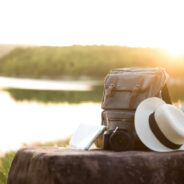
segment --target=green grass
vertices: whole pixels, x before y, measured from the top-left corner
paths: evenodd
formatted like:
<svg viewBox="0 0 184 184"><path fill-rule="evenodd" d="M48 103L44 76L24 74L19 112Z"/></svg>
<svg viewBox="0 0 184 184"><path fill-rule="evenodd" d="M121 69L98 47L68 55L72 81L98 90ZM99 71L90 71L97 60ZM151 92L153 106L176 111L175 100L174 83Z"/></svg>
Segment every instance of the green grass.
<svg viewBox="0 0 184 184"><path fill-rule="evenodd" d="M12 161L14 157L15 153L13 150L12 152L10 152L6 153L3 157L0 158L0 184L6 184L7 182L8 174Z"/></svg>
<svg viewBox="0 0 184 184"><path fill-rule="evenodd" d="M9 151L11 152L7 152L4 156L0 157L0 184L7 184L8 175L11 165L12 162L16 152L14 151ZM55 141L53 142L54 141L43 143L36 143L32 145L24 145L24 147L37 146L45 147L50 146L67 147L69 144L69 137L68 139Z"/></svg>

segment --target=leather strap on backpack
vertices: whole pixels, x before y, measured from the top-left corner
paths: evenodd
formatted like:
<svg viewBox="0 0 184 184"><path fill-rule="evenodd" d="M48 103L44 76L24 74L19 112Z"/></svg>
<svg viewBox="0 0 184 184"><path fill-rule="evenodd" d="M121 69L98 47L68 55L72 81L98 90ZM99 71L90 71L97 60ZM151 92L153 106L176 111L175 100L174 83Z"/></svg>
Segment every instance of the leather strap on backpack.
<svg viewBox="0 0 184 184"><path fill-rule="evenodd" d="M118 77L115 76L113 79L112 83L108 88L106 93L105 104L103 105L107 105L107 104L109 100L109 98L112 94L113 87L114 88L115 88L117 84L118 80Z"/></svg>
<svg viewBox="0 0 184 184"><path fill-rule="evenodd" d="M135 87L132 92L130 99L129 106L130 109L133 109L134 107L135 100L141 87L143 83L144 79L142 76L138 81Z"/></svg>
<svg viewBox="0 0 184 184"><path fill-rule="evenodd" d="M162 99L168 104L172 104L172 103L169 93L168 88L166 83L162 90Z"/></svg>

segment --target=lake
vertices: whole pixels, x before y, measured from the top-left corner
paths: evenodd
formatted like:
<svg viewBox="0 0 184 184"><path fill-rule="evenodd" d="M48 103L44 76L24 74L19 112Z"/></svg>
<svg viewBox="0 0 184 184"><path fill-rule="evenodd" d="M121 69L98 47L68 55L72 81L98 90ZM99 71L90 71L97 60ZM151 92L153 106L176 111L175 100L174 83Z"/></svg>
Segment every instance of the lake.
<svg viewBox="0 0 184 184"><path fill-rule="evenodd" d="M24 144L28 144L36 142L41 142L41 143L63 139L70 137L79 125L81 123L86 123L101 124L101 104L103 89L103 81L60 81L44 80L22 79L4 77L0 77L0 120L1 124L0 143L0 152L5 152L11 150L17 150ZM177 80L169 80L169 89L171 96L171 98L175 105L180 106L183 110L184 94L184 83Z"/></svg>

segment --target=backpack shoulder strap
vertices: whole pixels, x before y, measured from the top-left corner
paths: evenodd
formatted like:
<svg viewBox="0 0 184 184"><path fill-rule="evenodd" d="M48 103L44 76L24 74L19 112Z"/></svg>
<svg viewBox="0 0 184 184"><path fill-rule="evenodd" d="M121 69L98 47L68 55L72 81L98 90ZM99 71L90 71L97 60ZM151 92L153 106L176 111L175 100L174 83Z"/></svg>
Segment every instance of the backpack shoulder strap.
<svg viewBox="0 0 184 184"><path fill-rule="evenodd" d="M162 90L162 99L168 104L172 104L171 100L168 89L167 85L166 83Z"/></svg>

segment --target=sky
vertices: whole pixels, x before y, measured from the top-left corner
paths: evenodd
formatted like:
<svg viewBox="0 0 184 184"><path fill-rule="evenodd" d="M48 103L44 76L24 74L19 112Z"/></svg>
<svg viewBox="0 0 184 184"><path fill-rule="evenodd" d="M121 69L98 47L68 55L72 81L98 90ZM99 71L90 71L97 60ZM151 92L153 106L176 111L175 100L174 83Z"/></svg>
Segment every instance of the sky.
<svg viewBox="0 0 184 184"><path fill-rule="evenodd" d="M20 44L43 45L54 45L58 46L79 44L82 45L91 45L95 44L100 45L118 45L136 47L158 47L167 49L173 52L184 52L184 1L182 0L0 0L0 44L4 43L9 44Z"/></svg>

